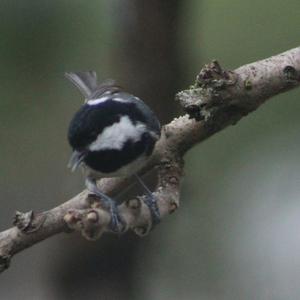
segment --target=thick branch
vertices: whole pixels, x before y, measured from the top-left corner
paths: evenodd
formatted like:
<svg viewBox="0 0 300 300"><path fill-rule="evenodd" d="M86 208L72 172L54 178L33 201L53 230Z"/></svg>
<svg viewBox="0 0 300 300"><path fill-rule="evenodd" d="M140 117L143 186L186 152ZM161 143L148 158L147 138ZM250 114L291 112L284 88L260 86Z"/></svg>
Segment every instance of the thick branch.
<svg viewBox="0 0 300 300"><path fill-rule="evenodd" d="M205 139L229 125L234 124L244 116L258 108L263 102L275 95L300 85L300 47L299 47L273 57L243 66L233 71L224 71L216 61L204 67L197 77L195 85L188 90L178 93L177 98L188 114L175 119L163 127L162 136L156 146L152 159L141 173L145 173L156 167L158 168L158 184L154 194L157 199L160 212L162 217L174 211L179 206L179 195L183 164L182 158L186 151ZM13 255L55 234L72 230L79 230L87 239L96 239L104 232L109 230L110 215L101 205L100 201L89 196L86 190L52 210L40 213L17 213L13 227L0 233L0 271L6 269ZM119 205L120 213L126 224L125 231L132 228L139 236L148 233L152 226L149 209L140 198L129 200ZM102 179L99 183L100 188L107 194L112 195L116 194L130 183L130 179Z"/></svg>

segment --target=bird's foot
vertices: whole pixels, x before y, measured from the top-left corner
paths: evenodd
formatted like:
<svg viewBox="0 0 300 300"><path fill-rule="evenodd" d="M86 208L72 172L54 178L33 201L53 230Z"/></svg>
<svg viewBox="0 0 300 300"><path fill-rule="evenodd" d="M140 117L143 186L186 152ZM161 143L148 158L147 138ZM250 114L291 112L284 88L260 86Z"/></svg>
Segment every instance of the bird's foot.
<svg viewBox="0 0 300 300"><path fill-rule="evenodd" d="M156 198L154 197L152 193L149 189L145 184L141 178L136 174L135 175L135 176L140 185L142 186L146 193L146 195L143 199L144 203L147 205L150 211L152 220L152 226L154 226L160 223L161 218L159 209L158 207Z"/></svg>
<svg viewBox="0 0 300 300"><path fill-rule="evenodd" d="M160 212L158 207L157 202L153 194L147 194L143 199L144 202L148 207L150 211L152 220L152 226L154 226L160 223L161 219Z"/></svg>
<svg viewBox="0 0 300 300"><path fill-rule="evenodd" d="M120 215L118 211L118 208L115 202L114 201L109 204L110 206L111 221L110 222L110 228L113 232L118 233L122 233L125 229L126 226L124 221L122 217Z"/></svg>

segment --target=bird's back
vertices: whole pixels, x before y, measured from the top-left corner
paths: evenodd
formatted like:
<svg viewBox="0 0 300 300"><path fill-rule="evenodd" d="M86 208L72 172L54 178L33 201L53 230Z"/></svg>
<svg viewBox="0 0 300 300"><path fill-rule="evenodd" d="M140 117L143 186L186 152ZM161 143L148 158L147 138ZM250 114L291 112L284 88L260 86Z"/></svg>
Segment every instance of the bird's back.
<svg viewBox="0 0 300 300"><path fill-rule="evenodd" d="M141 100L128 93L124 92L113 82L106 82L100 85L95 85L95 81L90 78L86 83L86 87L81 87L80 89L86 97L86 102L75 115L70 124L68 134L68 138L73 150L86 152L84 162L91 168L103 173L115 173L142 157L150 155L160 135L160 123L150 108ZM81 76L77 74L72 77L78 87L85 84L85 80L90 76Z"/></svg>

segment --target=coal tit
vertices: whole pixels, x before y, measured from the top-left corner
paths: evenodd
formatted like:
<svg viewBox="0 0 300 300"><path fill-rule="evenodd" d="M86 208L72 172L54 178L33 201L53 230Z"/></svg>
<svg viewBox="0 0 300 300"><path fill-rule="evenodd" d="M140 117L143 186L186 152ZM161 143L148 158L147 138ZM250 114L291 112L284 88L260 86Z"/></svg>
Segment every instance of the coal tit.
<svg viewBox="0 0 300 300"><path fill-rule="evenodd" d="M134 174L147 192L148 198L144 201L150 209L154 223L159 221L159 211L155 200L152 194L137 175L138 171L146 164L152 153L155 145L160 136L161 127L157 118L150 108L140 99L124 91L111 80L98 85L96 72L92 71L85 72L71 72L64 74L80 91L85 98L85 102L74 116L70 123L68 133L68 140L73 150L68 166L74 171L78 166L82 166L86 179L86 187L92 193L101 198L111 212L111 230L118 232L123 229L123 223L118 213L115 201L106 195L97 187L96 180L105 177L129 176Z"/></svg>

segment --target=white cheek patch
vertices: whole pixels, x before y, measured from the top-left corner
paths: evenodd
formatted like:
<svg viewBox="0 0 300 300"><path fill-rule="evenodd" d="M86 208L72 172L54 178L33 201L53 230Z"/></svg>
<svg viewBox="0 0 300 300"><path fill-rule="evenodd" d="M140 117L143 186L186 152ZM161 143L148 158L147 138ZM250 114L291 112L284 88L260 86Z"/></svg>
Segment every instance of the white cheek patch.
<svg viewBox="0 0 300 300"><path fill-rule="evenodd" d="M102 133L98 135L97 139L89 147L89 151L97 151L107 149L114 149L118 150L122 149L123 145L129 140L135 142L139 141L142 135L146 130L146 126L138 122L135 126L127 116L123 116L118 123L116 123L104 129Z"/></svg>

